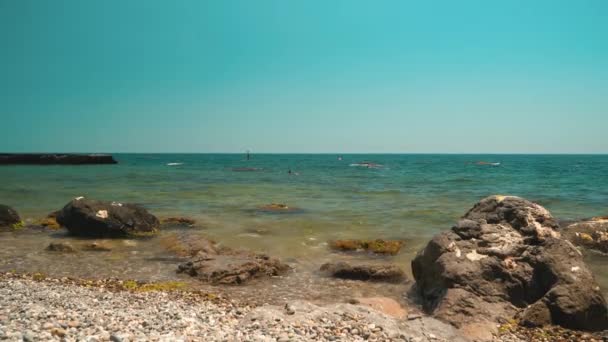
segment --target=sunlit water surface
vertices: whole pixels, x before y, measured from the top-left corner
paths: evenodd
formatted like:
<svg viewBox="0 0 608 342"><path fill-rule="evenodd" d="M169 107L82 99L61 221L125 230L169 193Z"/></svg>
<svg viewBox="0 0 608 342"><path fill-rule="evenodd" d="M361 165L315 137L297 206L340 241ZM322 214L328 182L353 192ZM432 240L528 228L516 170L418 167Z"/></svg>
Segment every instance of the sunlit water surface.
<svg viewBox="0 0 608 342"><path fill-rule="evenodd" d="M264 303L288 298L331 299L337 300L353 296L383 294L395 297L403 294L407 285L367 284L326 279L316 272L322 263L339 259L398 264L411 274L409 263L417 251L437 232L448 229L467 210L480 199L491 194L508 194L521 196L542 204L562 221L608 214L608 156L508 155L344 155L340 161L337 155L253 155L250 161L241 155L201 154L120 154L114 156L120 164L89 166L0 166L0 203L15 207L26 221L34 221L60 208L76 196L142 204L158 217L183 216L194 218L199 223L186 234L202 234L228 246L251 249L282 258L294 267L294 271L282 278L227 290L234 296L252 297ZM67 241L78 245L86 242L69 237L63 230L53 234L33 232L0 232L0 270L37 271L52 275L88 277L115 277L152 281L173 280L192 281L174 272L180 261L166 252L159 242L162 237L133 241L117 240L104 242L112 246L112 252L81 252L77 254L57 255L43 250L52 241ZM331 252L326 245L329 240L343 238L377 238L406 240L405 247L398 256L384 258L365 255L347 255ZM588 255L587 260L606 294L608 287L607 256ZM302 210L292 213L277 214L260 212L257 208L268 203L283 203ZM363 161L381 164L377 169L352 165ZM478 165L478 161L495 162L500 166ZM256 168L258 171L233 171L239 168Z"/></svg>

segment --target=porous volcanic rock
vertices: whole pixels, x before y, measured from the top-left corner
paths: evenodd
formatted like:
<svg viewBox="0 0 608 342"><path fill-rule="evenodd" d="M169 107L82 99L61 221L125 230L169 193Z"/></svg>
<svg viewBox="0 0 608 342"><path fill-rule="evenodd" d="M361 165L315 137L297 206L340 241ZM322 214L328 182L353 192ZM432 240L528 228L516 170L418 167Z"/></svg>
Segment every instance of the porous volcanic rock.
<svg viewBox="0 0 608 342"><path fill-rule="evenodd" d="M437 317L466 330L468 325L486 323L489 330L516 315L528 325L541 325L550 323L573 329L597 331L608 328L608 311L599 287L592 274L585 264L581 254L569 241L560 237L557 222L546 209L539 205L518 197L510 196L491 196L480 201L451 229L435 236L412 262L412 269L416 282L417 293L421 296L425 309Z"/></svg>

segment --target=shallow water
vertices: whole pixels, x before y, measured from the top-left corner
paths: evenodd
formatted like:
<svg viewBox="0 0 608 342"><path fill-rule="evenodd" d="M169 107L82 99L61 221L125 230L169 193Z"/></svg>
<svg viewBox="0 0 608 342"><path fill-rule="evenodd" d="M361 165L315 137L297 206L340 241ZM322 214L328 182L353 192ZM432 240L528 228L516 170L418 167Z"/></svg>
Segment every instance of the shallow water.
<svg viewBox="0 0 608 342"><path fill-rule="evenodd" d="M608 214L608 156L507 155L344 155L341 161L334 155L255 155L248 161L241 155L202 154L198 155L157 154L115 155L120 164L91 166L0 166L0 203L15 207L27 222L42 218L77 196L142 204L157 216L185 216L195 218L199 223L194 230L229 246L253 249L288 260L297 270L287 277L272 282L274 296L332 296L340 285L357 292L400 292L400 287L329 281L315 272L323 262L340 258L370 259L365 256L346 256L328 251L326 241L340 238L371 238L404 239L408 243L399 255L373 262L397 262L409 272L409 261L432 235L448 228L478 200L490 194L510 194L524 197L545 205L558 219L567 220ZM50 241L73 239L61 234L29 233L0 233L0 270L18 269L63 275L127 277L144 280L174 279L176 260L171 260L156 239L136 241L135 246L120 240L110 242L114 248L111 253L89 252L63 256L51 255L43 250ZM592 255L588 260L604 290L608 289L607 257ZM273 202L300 208L299 212L279 214L260 212L255 208ZM378 169L349 165L368 160L383 166ZM500 166L476 165L476 161L501 162ZM255 168L259 170L235 172L235 168ZM307 283L307 290L293 290ZM351 291L337 291L350 295Z"/></svg>

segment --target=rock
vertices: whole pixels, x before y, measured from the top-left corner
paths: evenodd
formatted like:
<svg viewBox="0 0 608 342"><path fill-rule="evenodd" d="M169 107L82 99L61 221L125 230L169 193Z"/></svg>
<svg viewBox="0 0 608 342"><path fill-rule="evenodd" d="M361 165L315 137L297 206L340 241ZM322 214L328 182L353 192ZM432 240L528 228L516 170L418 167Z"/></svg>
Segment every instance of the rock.
<svg viewBox="0 0 608 342"><path fill-rule="evenodd" d="M303 211L300 208L294 207L289 206L285 204L276 203L272 203L270 204L264 205L258 208L256 211L266 213L294 213Z"/></svg>
<svg viewBox="0 0 608 342"><path fill-rule="evenodd" d="M542 301L538 301L523 311L520 321L522 325L528 327L532 328L546 326L552 324L551 313L549 307Z"/></svg>
<svg viewBox="0 0 608 342"><path fill-rule="evenodd" d="M174 233L165 235L159 238L159 241L162 247L174 254L181 257L193 257L200 253L211 255L219 254L223 248L218 246L216 242L199 235L191 234L180 234Z"/></svg>
<svg viewBox="0 0 608 342"><path fill-rule="evenodd" d="M574 244L586 248L608 254L608 218L604 217L598 217L568 225L567 227L562 230L562 235Z"/></svg>
<svg viewBox="0 0 608 342"><path fill-rule="evenodd" d="M225 247L221 247L211 240L206 239L200 236L191 235L193 241L183 242L188 240L187 236L173 236L173 241L178 241L173 245L175 253L181 256L191 256L190 260L179 265L178 272L193 276L206 283L217 284L242 284L257 278L263 278L282 275L291 268L279 260L262 254L239 250L235 250Z"/></svg>
<svg viewBox="0 0 608 342"><path fill-rule="evenodd" d="M66 331L64 329L60 328L54 328L53 330L52 328L51 334L60 338L61 338L65 337L66 333Z"/></svg>
<svg viewBox="0 0 608 342"><path fill-rule="evenodd" d="M21 220L17 212L12 208L5 205L0 205L0 227L12 227L13 225L17 225L21 223Z"/></svg>
<svg viewBox="0 0 608 342"><path fill-rule="evenodd" d="M61 226L57 221L56 219L59 212L60 211L56 211L51 213L41 220L34 223L35 226L39 226L48 229L53 229L53 230L62 228L61 227Z"/></svg>
<svg viewBox="0 0 608 342"><path fill-rule="evenodd" d="M112 248L101 242L92 242L94 243L89 243L82 246L81 249L85 251L103 252L107 252L112 250Z"/></svg>
<svg viewBox="0 0 608 342"><path fill-rule="evenodd" d="M527 317L538 322L544 316L541 304L545 304L550 313L550 322L567 328L583 330L600 330L608 327L608 312L605 301L593 276L585 264L579 251L559 234L557 222L546 209L539 205L518 197L508 196L491 196L479 202L450 230L436 235L412 262L412 269L416 282L416 288L428 312L459 327L474 323L491 327L514 317L517 312L531 305L538 305L536 313L529 312Z"/></svg>
<svg viewBox="0 0 608 342"><path fill-rule="evenodd" d="M497 329L495 325L489 322L475 322L471 323L466 323L460 327L459 331L466 337L472 341L496 341L493 336L497 333ZM502 341L502 339L499 340Z"/></svg>
<svg viewBox="0 0 608 342"><path fill-rule="evenodd" d="M160 222L164 225L175 226L186 226L190 227L195 225L196 223L197 222L193 219L185 217L169 217L164 219Z"/></svg>
<svg viewBox="0 0 608 342"><path fill-rule="evenodd" d="M63 243L59 242L61 243L51 243L47 246L46 251L65 253L74 253L77 251L74 247L67 243Z"/></svg>
<svg viewBox="0 0 608 342"><path fill-rule="evenodd" d="M362 264L354 265L344 262L340 262L336 263L327 263L322 265L320 269L323 272L337 278L356 280L358 280L392 282L400 282L406 280L405 271L394 265L382 265Z"/></svg>
<svg viewBox="0 0 608 342"><path fill-rule="evenodd" d="M330 242L330 248L340 251L361 251L370 252L378 254L383 254L394 255L398 253L403 245L403 241L395 240L387 240L377 239L375 240L335 240Z"/></svg>
<svg viewBox="0 0 608 342"><path fill-rule="evenodd" d="M67 204L57 215L57 222L68 229L72 235L88 237L132 237L147 236L155 234L159 226L158 219L141 206L133 204L127 204L86 199L82 197L78 197Z"/></svg>
<svg viewBox="0 0 608 342"><path fill-rule="evenodd" d="M378 311L390 316L401 319L408 317L407 309L406 311L398 302L391 298L385 297L368 297L366 298L357 298L358 303L364 305L368 306Z"/></svg>
<svg viewBox="0 0 608 342"><path fill-rule="evenodd" d="M48 229L60 229L61 227L57 221L56 222L56 218L46 217L48 218L42 219L39 223L39 225Z"/></svg>
<svg viewBox="0 0 608 342"><path fill-rule="evenodd" d="M111 155L95 154L5 154L0 154L0 165L31 164L41 165L58 164L78 165L81 164L116 164L116 162Z"/></svg>
<svg viewBox="0 0 608 342"><path fill-rule="evenodd" d="M232 284L234 285L243 284L253 279L269 277L282 275L289 270L289 266L274 258L269 257L265 255L242 251L232 251L232 252L214 255L210 255L200 254L192 258L192 260L179 265L178 272L187 274L197 278L205 283L218 284Z"/></svg>

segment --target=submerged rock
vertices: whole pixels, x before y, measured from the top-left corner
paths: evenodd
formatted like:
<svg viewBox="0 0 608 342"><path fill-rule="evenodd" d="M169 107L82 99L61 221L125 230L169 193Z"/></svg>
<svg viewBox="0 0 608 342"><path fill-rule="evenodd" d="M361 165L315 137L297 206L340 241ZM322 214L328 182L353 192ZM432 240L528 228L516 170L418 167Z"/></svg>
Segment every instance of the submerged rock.
<svg viewBox="0 0 608 342"><path fill-rule="evenodd" d="M167 251L180 257L193 257L200 253L211 255L215 255L226 249L219 246L212 240L196 234L167 234L159 238L160 245Z"/></svg>
<svg viewBox="0 0 608 342"><path fill-rule="evenodd" d="M190 227L195 225L196 224L196 220L190 218L184 217L170 217L162 219L161 223L164 225L175 226L185 226Z"/></svg>
<svg viewBox="0 0 608 342"><path fill-rule="evenodd" d="M261 212L272 213L292 213L301 212L301 209L296 207L292 207L285 204L277 203L272 203L270 204L264 205L258 208L257 211Z"/></svg>
<svg viewBox="0 0 608 342"><path fill-rule="evenodd" d="M102 252L108 252L112 250L113 249L109 246L101 242L92 242L94 243L89 243L82 246L81 249L85 251Z"/></svg>
<svg viewBox="0 0 608 342"><path fill-rule="evenodd" d="M57 216L59 212L57 211L51 213L44 218L38 221L34 222L34 226L44 227L43 228L56 230L61 228L61 226L57 221Z"/></svg>
<svg viewBox="0 0 608 342"><path fill-rule="evenodd" d="M0 204L0 227L12 227L13 225L17 225L21 223L21 221L20 217L16 211L12 208L8 206Z"/></svg>
<svg viewBox="0 0 608 342"><path fill-rule="evenodd" d="M65 253L76 253L76 249L74 247L67 243L63 243L59 242L60 243L51 243L47 246L46 251Z"/></svg>
<svg viewBox="0 0 608 342"><path fill-rule="evenodd" d="M571 224L562 230L562 233L564 237L576 245L604 253L608 253L608 217L598 217L587 220Z"/></svg>
<svg viewBox="0 0 608 342"><path fill-rule="evenodd" d="M206 283L217 284L243 284L253 279L283 275L291 268L286 264L282 263L279 259L273 258L266 255L248 251L238 250L220 246L216 243L199 235L185 235L179 236L174 234L161 239L161 244L170 251L182 257L190 257L190 260L179 265L178 272L193 276Z"/></svg>
<svg viewBox="0 0 608 342"><path fill-rule="evenodd" d="M234 252L225 254L211 255L207 255L199 254L186 263L179 265L178 272L187 274L197 278L205 283L218 284L229 284L234 285L243 284L253 279L260 278L264 278L281 275L285 273L289 270L289 266L276 259L265 255L248 252Z"/></svg>
<svg viewBox="0 0 608 342"><path fill-rule="evenodd" d="M370 252L378 254L383 254L394 255L398 253L403 245L403 241L397 240L384 240L380 239L372 240L354 240L335 240L330 242L330 248L340 251L361 251Z"/></svg>
<svg viewBox="0 0 608 342"><path fill-rule="evenodd" d="M88 237L134 237L147 236L155 234L159 226L159 222L157 218L139 205L86 199L82 197L78 197L67 204L57 215L57 222L68 229L72 235Z"/></svg>
<svg viewBox="0 0 608 342"><path fill-rule="evenodd" d="M522 321L529 325L557 324L571 329L592 330L602 330L608 327L608 311L606 303L592 274L585 264L579 251L556 231L557 223L548 211L541 206L521 198L510 196L491 196L479 202L450 230L436 235L412 262L412 269L416 282L416 288L423 301L425 308L435 316L465 330L472 324L479 326L485 323L485 329L496 330L497 323L503 322L519 313L524 316Z"/></svg>
<svg viewBox="0 0 608 342"><path fill-rule="evenodd" d="M394 282L400 282L405 280L406 276L404 271L395 265L380 265L360 264L354 265L344 262L340 262L336 263L327 263L322 265L320 269L323 272L337 278L356 280L371 281Z"/></svg>

